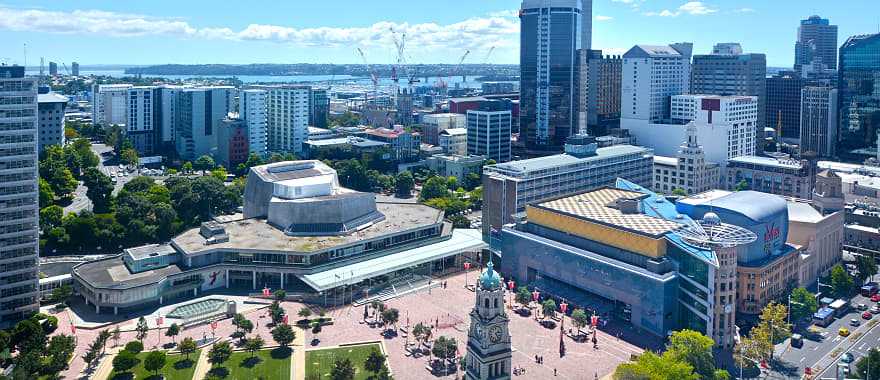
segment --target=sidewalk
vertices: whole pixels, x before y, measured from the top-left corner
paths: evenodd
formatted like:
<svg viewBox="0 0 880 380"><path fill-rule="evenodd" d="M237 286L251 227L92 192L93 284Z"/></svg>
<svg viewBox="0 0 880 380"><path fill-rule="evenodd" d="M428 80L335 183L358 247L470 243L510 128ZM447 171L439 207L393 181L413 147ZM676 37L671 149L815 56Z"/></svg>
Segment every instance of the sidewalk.
<svg viewBox="0 0 880 380"><path fill-rule="evenodd" d="M210 350L209 346L204 346L201 350L200 355L197 361L195 370L193 374L193 379L204 379L205 375L210 371L211 365L208 360L208 354Z"/></svg>
<svg viewBox="0 0 880 380"><path fill-rule="evenodd" d="M294 326L294 331L296 331L296 336L292 344L293 352L292 362L291 367L292 369L291 380L305 380L305 363L306 336L307 330L297 326Z"/></svg>

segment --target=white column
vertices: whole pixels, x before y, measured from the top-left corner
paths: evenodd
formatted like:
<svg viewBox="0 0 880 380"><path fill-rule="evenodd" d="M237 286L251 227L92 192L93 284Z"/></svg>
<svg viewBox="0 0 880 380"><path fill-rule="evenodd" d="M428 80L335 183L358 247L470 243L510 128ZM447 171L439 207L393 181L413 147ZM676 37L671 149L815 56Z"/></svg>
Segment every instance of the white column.
<svg viewBox="0 0 880 380"><path fill-rule="evenodd" d="M229 277L229 271L227 268L225 271L225 285L228 290L229 287L230 280Z"/></svg>
<svg viewBox="0 0 880 380"><path fill-rule="evenodd" d="M163 303L163 296L160 296L159 299L159 304L162 305Z"/></svg>
<svg viewBox="0 0 880 380"><path fill-rule="evenodd" d="M118 315L118 307L114 307L114 315Z"/></svg>
<svg viewBox="0 0 880 380"><path fill-rule="evenodd" d="M100 314L100 306L96 304L95 306L96 310L96 314Z"/></svg>
<svg viewBox="0 0 880 380"><path fill-rule="evenodd" d="M253 270L252 273L252 285L254 290L258 289L257 288L256 277L256 270Z"/></svg>
<svg viewBox="0 0 880 380"><path fill-rule="evenodd" d="M285 274L286 273L281 273L281 286L280 286L282 290L284 288Z"/></svg>
<svg viewBox="0 0 880 380"><path fill-rule="evenodd" d="M197 296L198 293L197 292L198 288L194 288L193 291L193 296Z"/></svg>

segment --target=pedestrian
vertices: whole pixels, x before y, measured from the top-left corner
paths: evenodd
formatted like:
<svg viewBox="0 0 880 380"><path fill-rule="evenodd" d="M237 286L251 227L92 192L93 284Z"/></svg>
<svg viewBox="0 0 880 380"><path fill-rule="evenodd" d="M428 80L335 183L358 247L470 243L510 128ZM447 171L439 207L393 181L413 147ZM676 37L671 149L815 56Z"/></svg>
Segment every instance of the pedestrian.
<svg viewBox="0 0 880 380"><path fill-rule="evenodd" d="M539 363L538 355L536 353L535 358L535 362L538 363Z"/></svg>
<svg viewBox="0 0 880 380"><path fill-rule="evenodd" d="M557 370L558 369L554 368L554 376L557 376Z"/></svg>

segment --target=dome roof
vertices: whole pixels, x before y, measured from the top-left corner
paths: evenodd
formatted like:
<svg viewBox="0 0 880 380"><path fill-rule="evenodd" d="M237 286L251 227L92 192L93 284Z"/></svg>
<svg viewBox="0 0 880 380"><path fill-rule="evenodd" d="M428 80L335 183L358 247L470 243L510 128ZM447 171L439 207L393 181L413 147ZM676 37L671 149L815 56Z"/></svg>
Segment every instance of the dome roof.
<svg viewBox="0 0 880 380"><path fill-rule="evenodd" d="M486 270L480 275L479 282L482 289L487 290L491 290L499 288L501 285L502 280L499 274L493 270L494 265L491 260L487 265Z"/></svg>
<svg viewBox="0 0 880 380"><path fill-rule="evenodd" d="M711 225L719 225L721 224L721 220L719 216L715 213L713 212L708 212L703 215L702 221L706 224Z"/></svg>

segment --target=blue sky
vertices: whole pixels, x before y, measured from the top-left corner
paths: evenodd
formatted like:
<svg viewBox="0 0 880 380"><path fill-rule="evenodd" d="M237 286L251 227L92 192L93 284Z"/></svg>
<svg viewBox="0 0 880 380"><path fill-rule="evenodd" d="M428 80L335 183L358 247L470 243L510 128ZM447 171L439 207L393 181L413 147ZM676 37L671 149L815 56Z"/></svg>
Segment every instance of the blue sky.
<svg viewBox="0 0 880 380"><path fill-rule="evenodd" d="M0 60L20 64L24 62L23 44L28 43L28 65L37 65L41 56L54 61L87 64L230 63L361 63L355 48L362 47L370 63L390 63L397 58L390 30L407 34L405 60L415 63L455 63L467 48L472 51L466 62L518 63L518 19L514 16L521 2L509 0L303 0L270 1L136 0L99 1L87 0L0 0ZM707 53L715 42L740 42L747 52L766 53L769 66L791 66L798 20L819 13L839 26L839 44L852 34L877 33L880 22L877 0L717 0L713 1L655 0L595 0L593 4L593 47L620 54L636 43L659 44L683 41L695 42L695 53Z"/></svg>

